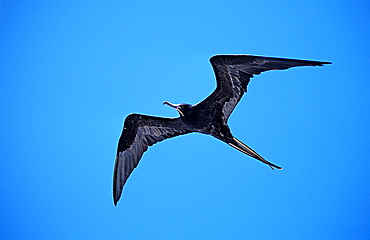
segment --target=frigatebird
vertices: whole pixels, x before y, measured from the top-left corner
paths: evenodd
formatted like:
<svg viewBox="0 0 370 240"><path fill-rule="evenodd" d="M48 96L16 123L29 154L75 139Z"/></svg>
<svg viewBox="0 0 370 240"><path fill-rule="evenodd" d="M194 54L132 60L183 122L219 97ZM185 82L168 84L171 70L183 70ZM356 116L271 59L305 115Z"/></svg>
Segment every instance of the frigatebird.
<svg viewBox="0 0 370 240"><path fill-rule="evenodd" d="M299 66L322 66L331 62L312 61L258 56L246 55L217 55L210 58L210 61L216 76L217 86L213 93L204 100L194 105L186 104L173 104L166 101L162 103L176 109L180 115L178 118L167 118L136 114L131 114L126 117L122 133L119 139L113 177L113 190L114 206L118 202L122 193L123 187L131 173L137 166L144 152L152 145L163 140L188 133L197 132L210 135L226 143L240 151L268 165L273 169L282 169L282 168L266 160L252 149L233 136L227 123L230 115L239 101L247 90L247 86L251 78L262 72L270 70L281 70Z"/></svg>

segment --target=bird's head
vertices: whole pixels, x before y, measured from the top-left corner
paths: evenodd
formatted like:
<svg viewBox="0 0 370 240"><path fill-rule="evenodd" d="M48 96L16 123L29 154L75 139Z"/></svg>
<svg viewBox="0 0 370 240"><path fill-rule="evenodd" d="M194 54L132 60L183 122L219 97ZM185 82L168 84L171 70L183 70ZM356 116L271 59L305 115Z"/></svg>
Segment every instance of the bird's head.
<svg viewBox="0 0 370 240"><path fill-rule="evenodd" d="M167 105L171 107L176 109L182 117L184 117L188 115L189 115L189 114L192 110L192 105L183 103L179 104L173 104L166 101L162 103L165 105Z"/></svg>

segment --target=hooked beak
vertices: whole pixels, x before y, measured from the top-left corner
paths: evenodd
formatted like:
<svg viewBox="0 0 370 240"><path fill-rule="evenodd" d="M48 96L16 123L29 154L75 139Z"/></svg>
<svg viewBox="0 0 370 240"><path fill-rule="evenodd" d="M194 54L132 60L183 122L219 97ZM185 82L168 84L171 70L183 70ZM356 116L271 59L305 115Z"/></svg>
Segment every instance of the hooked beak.
<svg viewBox="0 0 370 240"><path fill-rule="evenodd" d="M184 115L179 108L179 105L181 104L173 104L169 102L165 101L164 100L163 105L167 105L175 109L183 116L184 116Z"/></svg>

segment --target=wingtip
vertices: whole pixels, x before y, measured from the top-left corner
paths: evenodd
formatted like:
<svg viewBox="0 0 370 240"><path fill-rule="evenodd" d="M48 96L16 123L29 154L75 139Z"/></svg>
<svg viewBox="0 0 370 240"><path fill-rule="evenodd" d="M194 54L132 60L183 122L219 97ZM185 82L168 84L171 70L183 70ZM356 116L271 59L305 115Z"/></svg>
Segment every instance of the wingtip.
<svg viewBox="0 0 370 240"><path fill-rule="evenodd" d="M326 64L333 64L330 62L318 62L320 63L314 66L324 66Z"/></svg>
<svg viewBox="0 0 370 240"><path fill-rule="evenodd" d="M114 196L113 199L114 206L117 206L119 199L120 201L120 195L117 199L117 196Z"/></svg>
<svg viewBox="0 0 370 240"><path fill-rule="evenodd" d="M253 55L241 54L221 54L219 55L214 55L209 59L211 63L216 63L220 61L225 61L226 59L238 57L258 58L274 60L297 61L302 63L296 66L323 66L326 64L332 64L331 62L323 61L306 60L296 59L285 58L275 57L269 57ZM277 69L281 70L280 68Z"/></svg>
<svg viewBox="0 0 370 240"><path fill-rule="evenodd" d="M118 206L117 205L118 200L116 198L114 194L113 198L113 202L114 206Z"/></svg>

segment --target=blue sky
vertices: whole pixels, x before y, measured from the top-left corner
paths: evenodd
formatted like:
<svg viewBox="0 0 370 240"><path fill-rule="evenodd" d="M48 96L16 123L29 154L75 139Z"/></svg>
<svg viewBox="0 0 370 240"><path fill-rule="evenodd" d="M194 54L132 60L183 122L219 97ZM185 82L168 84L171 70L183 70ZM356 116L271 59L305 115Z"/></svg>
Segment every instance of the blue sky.
<svg viewBox="0 0 370 240"><path fill-rule="evenodd" d="M57 1L1 1L0 19L1 139L1 239L341 239L370 239L369 204L370 200L369 175L369 93L370 57L369 6L366 1L205 1ZM267 166L208 136L191 134L164 141L150 148L127 182L120 202L114 208L112 198L112 175L117 144L124 118L132 112L160 116L177 117L175 109L162 105L162 101L198 103L214 90L215 80L208 59L214 54L247 54L329 61L334 62L331 66L298 68L264 73L252 79L247 92L229 120L233 134L270 161L284 167L281 171L273 171Z"/></svg>

